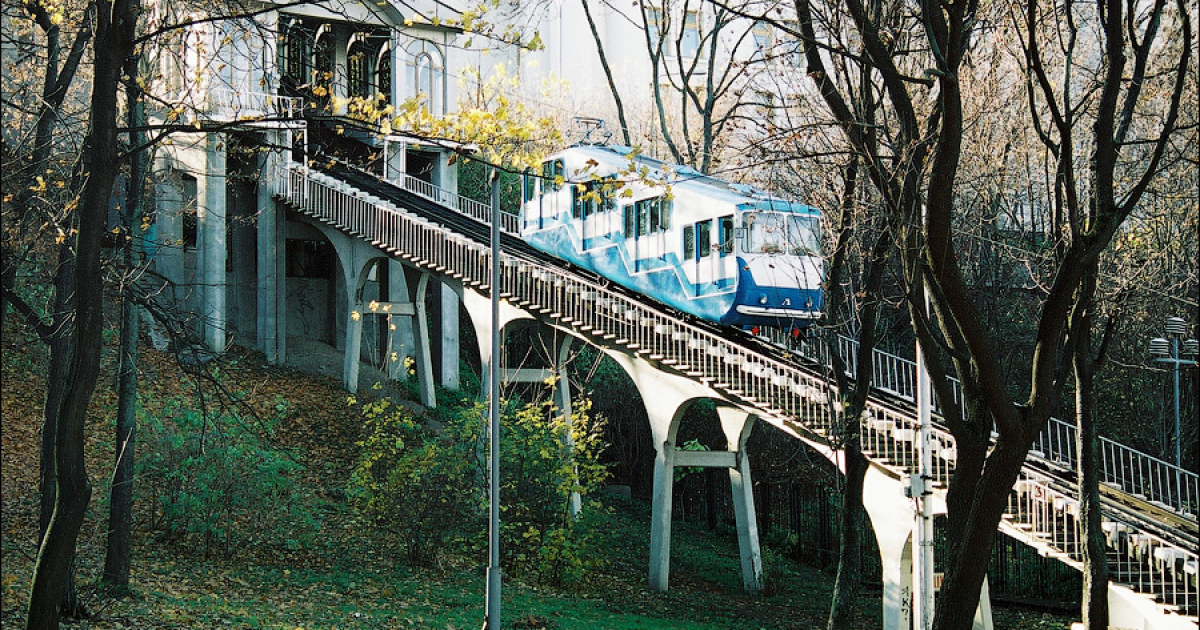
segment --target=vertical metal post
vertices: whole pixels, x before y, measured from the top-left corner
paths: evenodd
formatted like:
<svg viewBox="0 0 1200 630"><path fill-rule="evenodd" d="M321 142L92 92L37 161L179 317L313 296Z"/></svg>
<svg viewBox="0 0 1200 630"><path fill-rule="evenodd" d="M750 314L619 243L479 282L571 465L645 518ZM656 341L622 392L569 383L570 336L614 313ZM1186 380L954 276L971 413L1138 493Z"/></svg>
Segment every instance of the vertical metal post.
<svg viewBox="0 0 1200 630"><path fill-rule="evenodd" d="M491 188L491 272L490 292L491 312L491 357L489 361L489 464L489 564L487 573L485 630L501 630L501 580L499 546L499 499L500 419L499 411L500 355L500 319L499 315L500 283L500 249L498 172L493 168L490 178Z"/></svg>
<svg viewBox="0 0 1200 630"><path fill-rule="evenodd" d="M1172 335L1172 367L1174 391L1174 463L1176 467L1182 467L1181 452L1180 411L1180 335Z"/></svg>
<svg viewBox="0 0 1200 630"><path fill-rule="evenodd" d="M931 427L931 389L929 375L926 369L923 351L918 341L916 353L917 387L916 398L919 424L918 459L918 470L916 478L912 480L913 495L917 502L918 511L915 520L913 554L914 587L913 604L916 629L925 630L932 627L934 605L933 572L933 520L930 483L932 478Z"/></svg>

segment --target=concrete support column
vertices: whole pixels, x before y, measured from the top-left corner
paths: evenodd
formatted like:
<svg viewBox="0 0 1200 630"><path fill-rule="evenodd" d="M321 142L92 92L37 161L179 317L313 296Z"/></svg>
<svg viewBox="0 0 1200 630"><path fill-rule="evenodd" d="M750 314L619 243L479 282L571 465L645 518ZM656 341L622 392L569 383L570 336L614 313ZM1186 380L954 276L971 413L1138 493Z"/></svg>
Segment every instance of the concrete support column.
<svg viewBox="0 0 1200 630"><path fill-rule="evenodd" d="M389 323L388 338L394 341L390 324L399 319L407 319L413 347L413 356L420 392L421 404L431 408L436 406L436 399L430 350L428 315L425 298L430 277L427 273L418 273L415 299L411 301L391 301L390 293L398 283L404 285L404 292L407 296L407 279L403 267L399 267L397 282L388 277L389 300L364 300L363 292L372 272L385 265L391 265L388 259L376 257L361 265L360 269L348 297L350 317L347 318L344 354L344 386L351 392L357 392L363 321L368 317L385 317ZM355 262L356 256L350 256L351 262Z"/></svg>
<svg viewBox="0 0 1200 630"><path fill-rule="evenodd" d="M347 291L350 293L347 305L347 311L349 315L346 320L343 350L343 385L349 392L354 393L358 392L359 368L361 357L361 341L364 313L361 297L356 295L354 291ZM366 274L365 268L362 275Z"/></svg>
<svg viewBox="0 0 1200 630"><path fill-rule="evenodd" d="M197 179L198 246L199 254L198 274L201 286L200 297L202 305L199 309L204 320L203 334L205 343L215 352L224 351L226 343L226 272L227 254L226 197L226 152L224 136L210 133L206 142L204 174Z"/></svg>
<svg viewBox="0 0 1200 630"><path fill-rule="evenodd" d="M276 203L276 239L277 247L275 251L275 276L274 313L276 321L273 333L275 340L275 364L281 366L286 363L287 355L287 334L288 326L287 322L288 310L287 297L288 293L287 280L286 214L280 211L281 206Z"/></svg>
<svg viewBox="0 0 1200 630"><path fill-rule="evenodd" d="M445 191L452 193L456 193L458 189L458 170L457 161L451 161L455 154L449 151L440 151L435 162L434 185ZM452 203L451 199L447 198L445 203Z"/></svg>
<svg viewBox="0 0 1200 630"><path fill-rule="evenodd" d="M980 594L980 598L973 624L973 630L993 630L993 623L990 602L990 591L987 576L985 575Z"/></svg>
<svg viewBox="0 0 1200 630"><path fill-rule="evenodd" d="M385 178L387 181L396 182L400 181L407 172L406 161L408 146L407 142L399 141L387 141L385 144Z"/></svg>
<svg viewBox="0 0 1200 630"><path fill-rule="evenodd" d="M256 320L254 324L254 344L263 352L269 364L277 365L278 327L276 293L278 289L278 251L285 241L281 242L278 228L275 198L271 196L271 176L274 171L277 158L274 151L268 151L259 163L259 174L256 201L258 211L257 232L257 258L258 274L256 281L257 294L254 309ZM269 134L268 143L274 142L274 134Z"/></svg>
<svg viewBox="0 0 1200 630"><path fill-rule="evenodd" d="M420 396L422 404L430 408L436 407L436 398L431 351L431 343L426 304L426 297L430 276L426 273L421 273L417 283L416 294L413 299L414 313L413 325L414 329L415 364L420 391Z"/></svg>
<svg viewBox="0 0 1200 630"><path fill-rule="evenodd" d="M565 423L568 428L566 439L568 448L574 451L574 441L573 437L574 423L571 387L566 368L574 338L564 334L559 339L554 370L554 380L555 386L553 395L555 404L564 418ZM582 508L581 496L579 492L572 491L569 501L569 508L573 517L578 518Z"/></svg>
<svg viewBox="0 0 1200 630"><path fill-rule="evenodd" d="M719 399L720 395L710 388L682 377L662 371L650 363L636 356L615 350L605 350L607 354L625 370L642 395L651 427L652 439L656 451L653 474L649 574L649 588L658 591L667 591L669 583L670 548L674 471L675 465L737 467L736 452L678 451L675 446L679 420L694 401L702 399ZM741 477L743 483L748 482L748 474Z"/></svg>
<svg viewBox="0 0 1200 630"><path fill-rule="evenodd" d="M410 357L415 361L414 329L412 317L398 316L394 314L389 320L389 340L387 345L389 356L387 375L391 380L407 380L407 372L404 359ZM395 259L389 259L387 263L387 282L386 291L387 299L392 302L412 303L403 265Z"/></svg>
<svg viewBox="0 0 1200 630"><path fill-rule="evenodd" d="M443 283L439 286L441 319L440 324L441 335L440 344L441 366L440 364L441 385L449 389L457 390L460 386L459 366L460 362L459 311L459 299L457 294L451 286Z"/></svg>
<svg viewBox="0 0 1200 630"><path fill-rule="evenodd" d="M883 619L882 630L910 630L912 626L912 525L915 514L911 500L905 497L899 482L872 466L868 468L864 482L863 503L873 526L881 557L883 586Z"/></svg>
<svg viewBox="0 0 1200 630"><path fill-rule="evenodd" d="M757 593L762 591L762 562L749 460L745 447L756 418L743 410L729 407L718 407L717 411L727 442L729 451L736 453L735 464L729 471L744 587L747 592Z"/></svg>
<svg viewBox="0 0 1200 630"><path fill-rule="evenodd" d="M649 570L649 589L662 592L668 591L669 583L671 523L673 503L673 492L675 457L675 439L681 408L669 412L667 408L647 403L656 453L653 472ZM650 407L660 407L652 411Z"/></svg>

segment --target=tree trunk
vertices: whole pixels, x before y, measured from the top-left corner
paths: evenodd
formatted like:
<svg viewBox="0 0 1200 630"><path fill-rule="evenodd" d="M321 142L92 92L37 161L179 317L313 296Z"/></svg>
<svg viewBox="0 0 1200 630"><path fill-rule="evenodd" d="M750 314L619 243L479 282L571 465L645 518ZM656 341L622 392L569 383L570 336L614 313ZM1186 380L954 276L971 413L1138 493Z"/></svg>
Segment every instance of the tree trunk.
<svg viewBox="0 0 1200 630"><path fill-rule="evenodd" d="M1022 468L1029 444L1007 445L999 442L987 461L984 472L972 489L969 515L963 521L963 527L952 550L947 553L945 574L938 600L932 627L936 630L971 630L996 534L996 526L1008 505L1008 492L995 492L996 488L1012 488Z"/></svg>
<svg viewBox="0 0 1200 630"><path fill-rule="evenodd" d="M56 475L55 446L59 411L65 394L64 387L67 378L72 345L68 326L74 275L74 253L69 245L65 243L59 247L58 267L54 279L54 296L51 308L51 334L48 339L49 359L46 381L46 395L44 399L39 467L39 524L38 537L39 545L44 540L54 512L56 497ZM62 589L59 606L62 613L70 618L81 618L87 616L86 608L82 605L75 583L74 561L73 557Z"/></svg>
<svg viewBox="0 0 1200 630"><path fill-rule="evenodd" d="M114 470L112 478L109 522L105 561L102 579L115 593L128 592L131 563L132 514L138 378L138 326L140 311L129 294L133 286L125 286L122 295L122 318ZM128 183L124 216L125 240L123 249L126 277L131 285L136 280L136 267L141 249L139 245L145 170L145 152L136 149L144 140L144 134L132 131L130 144L136 148L130 159L131 168ZM136 80L125 81L128 105L127 115L131 129L140 129L145 123L140 89ZM137 77L139 56L133 55L126 60L126 76Z"/></svg>
<svg viewBox="0 0 1200 630"><path fill-rule="evenodd" d="M1083 544L1082 618L1087 630L1105 630L1109 627L1107 545L1103 529L1099 487L1100 466L1098 420L1094 379L1100 359L1093 361L1091 357L1091 329L1093 322L1093 300L1098 272L1098 265L1093 264L1093 273L1088 273L1079 291L1079 299L1075 308L1079 310L1072 357L1076 383L1077 463L1080 508L1078 518Z"/></svg>
<svg viewBox="0 0 1200 630"><path fill-rule="evenodd" d="M76 250L73 346L55 431L55 454L56 478L55 507L35 562L26 627L30 629L58 628L60 616L59 599L68 577L77 539L92 492L85 464L85 435L87 411L99 374L103 324L102 301L103 279L100 253L102 236L116 172L117 154L116 114L118 81L122 64L131 51L137 16L131 0L120 0L112 5L101 1L97 16L91 104L91 125L83 155L87 179L78 204L79 229L75 237Z"/></svg>
<svg viewBox="0 0 1200 630"><path fill-rule="evenodd" d="M869 464L860 451L858 443L854 441L845 447L845 484L840 516L840 530L838 564L827 627L831 630L847 630L855 627L853 616L854 607L857 602L861 580L862 550L862 517L863 484Z"/></svg>
<svg viewBox="0 0 1200 630"><path fill-rule="evenodd" d="M102 579L116 594L128 591L131 562L133 479L138 377L138 328L139 310L127 296L123 299L116 427L115 458L110 495L110 507L105 560Z"/></svg>

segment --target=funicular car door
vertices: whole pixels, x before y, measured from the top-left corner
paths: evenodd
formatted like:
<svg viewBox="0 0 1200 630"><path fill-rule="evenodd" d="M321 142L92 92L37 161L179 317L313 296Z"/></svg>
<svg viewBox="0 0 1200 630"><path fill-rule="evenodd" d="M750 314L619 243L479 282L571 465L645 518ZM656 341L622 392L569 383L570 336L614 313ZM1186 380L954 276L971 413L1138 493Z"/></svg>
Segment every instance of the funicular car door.
<svg viewBox="0 0 1200 630"><path fill-rule="evenodd" d="M538 227L543 229L559 221L560 204L559 199L559 192L563 187L565 175L565 166L563 160L557 159L542 163L542 170L541 194L538 206Z"/></svg>
<svg viewBox="0 0 1200 630"><path fill-rule="evenodd" d="M712 220L704 220L691 225L684 226L683 231L684 241L683 245L685 270L686 275L694 282L696 295L703 293L707 287L713 283L716 269L714 251L712 240Z"/></svg>
<svg viewBox="0 0 1200 630"><path fill-rule="evenodd" d="M736 279L737 269L736 244L733 214L716 218L715 242L713 246L714 253L713 268L714 280Z"/></svg>

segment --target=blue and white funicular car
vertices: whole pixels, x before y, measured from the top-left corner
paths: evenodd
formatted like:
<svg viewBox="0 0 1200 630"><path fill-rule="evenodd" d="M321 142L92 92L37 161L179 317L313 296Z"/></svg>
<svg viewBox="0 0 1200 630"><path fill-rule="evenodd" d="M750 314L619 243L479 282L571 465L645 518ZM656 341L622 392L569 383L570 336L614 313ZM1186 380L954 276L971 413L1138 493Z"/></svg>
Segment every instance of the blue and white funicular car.
<svg viewBox="0 0 1200 630"><path fill-rule="evenodd" d="M528 177L521 215L521 237L534 246L677 309L717 323L749 327L770 326L799 331L819 317L823 306L820 212L810 206L771 197L747 186L730 184L683 166L673 166L636 154L626 147L575 146L556 153L543 162L541 177Z"/></svg>

